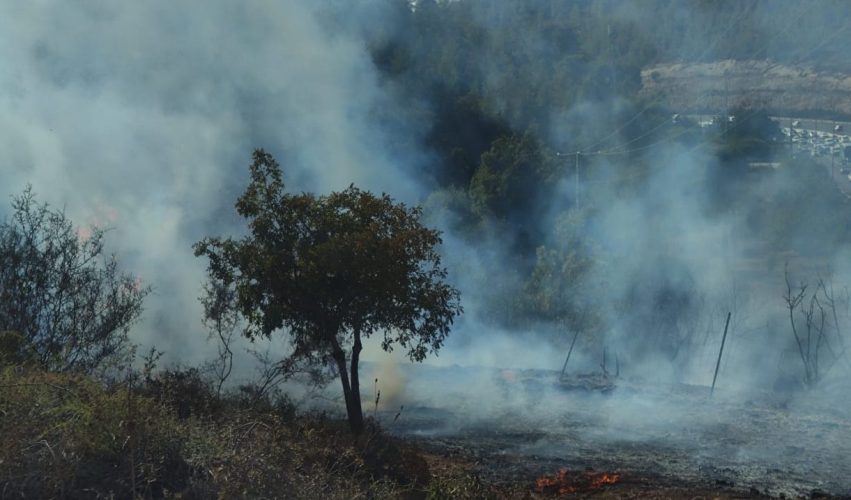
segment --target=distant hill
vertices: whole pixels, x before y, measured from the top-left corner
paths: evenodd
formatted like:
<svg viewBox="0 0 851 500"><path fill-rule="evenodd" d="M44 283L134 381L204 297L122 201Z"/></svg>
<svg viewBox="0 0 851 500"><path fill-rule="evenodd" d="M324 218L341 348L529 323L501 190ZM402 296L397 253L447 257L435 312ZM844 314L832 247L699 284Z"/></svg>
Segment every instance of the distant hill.
<svg viewBox="0 0 851 500"><path fill-rule="evenodd" d="M851 117L851 74L815 70L809 67L778 64L767 61L745 61L726 60L709 63L684 63L660 64L644 68L641 72L641 96L648 99L657 100L675 110L691 112L717 112L738 107L767 109L770 113L803 116Z"/></svg>

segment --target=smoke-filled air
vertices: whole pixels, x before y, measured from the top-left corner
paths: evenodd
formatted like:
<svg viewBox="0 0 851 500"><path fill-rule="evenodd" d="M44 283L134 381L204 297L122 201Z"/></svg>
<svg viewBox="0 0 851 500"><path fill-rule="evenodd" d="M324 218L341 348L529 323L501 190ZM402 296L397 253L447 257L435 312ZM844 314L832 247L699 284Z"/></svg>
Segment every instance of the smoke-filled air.
<svg viewBox="0 0 851 500"><path fill-rule="evenodd" d="M131 2L38 0L0 5L0 498L846 498L851 493L851 2L779 0L409 0L234 2Z"/></svg>

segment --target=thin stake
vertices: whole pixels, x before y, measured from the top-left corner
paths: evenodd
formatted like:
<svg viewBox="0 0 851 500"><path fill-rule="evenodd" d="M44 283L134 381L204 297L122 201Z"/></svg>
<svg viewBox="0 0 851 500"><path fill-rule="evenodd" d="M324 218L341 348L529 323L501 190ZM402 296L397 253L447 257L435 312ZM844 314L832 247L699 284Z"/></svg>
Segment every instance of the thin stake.
<svg viewBox="0 0 851 500"><path fill-rule="evenodd" d="M375 406L374 407L374 419L377 413L377 408L379 403L380 397L380 392L377 388L378 378L375 378L374 385Z"/></svg>
<svg viewBox="0 0 851 500"><path fill-rule="evenodd" d="M731 312L729 312L726 320L724 332L721 345L718 356L716 365L711 389L710 396L713 394L720 365L720 363L724 347L729 325L730 320L731 316Z"/></svg>
<svg viewBox="0 0 851 500"><path fill-rule="evenodd" d="M575 202L578 209L579 207L579 172L580 152L578 151L576 152L575 175Z"/></svg>
<svg viewBox="0 0 851 500"><path fill-rule="evenodd" d="M568 362L570 358L573 349L579 333L579 330L577 329L572 340L569 350L567 354L559 380L562 380L564 376Z"/></svg>

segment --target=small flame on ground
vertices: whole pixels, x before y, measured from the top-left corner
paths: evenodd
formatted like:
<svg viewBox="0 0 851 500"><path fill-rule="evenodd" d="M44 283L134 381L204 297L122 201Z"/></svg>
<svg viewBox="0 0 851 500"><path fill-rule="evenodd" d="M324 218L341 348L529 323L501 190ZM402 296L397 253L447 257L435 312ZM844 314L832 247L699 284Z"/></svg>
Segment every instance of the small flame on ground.
<svg viewBox="0 0 851 500"><path fill-rule="evenodd" d="M620 476L619 474L601 473L592 479L591 488L599 488L605 485L615 484L619 480Z"/></svg>
<svg viewBox="0 0 851 500"><path fill-rule="evenodd" d="M573 483L567 469L562 469L556 474L551 476L549 475L544 475L536 480L536 491L540 493L547 493L560 495L573 493L577 491L577 487Z"/></svg>
<svg viewBox="0 0 851 500"><path fill-rule="evenodd" d="M561 469L554 475L544 475L536 480L536 492L546 494L564 495L574 493L578 491L596 489L609 485L617 483L620 478L620 474L614 473L596 472L590 471L579 473L572 473L566 469Z"/></svg>

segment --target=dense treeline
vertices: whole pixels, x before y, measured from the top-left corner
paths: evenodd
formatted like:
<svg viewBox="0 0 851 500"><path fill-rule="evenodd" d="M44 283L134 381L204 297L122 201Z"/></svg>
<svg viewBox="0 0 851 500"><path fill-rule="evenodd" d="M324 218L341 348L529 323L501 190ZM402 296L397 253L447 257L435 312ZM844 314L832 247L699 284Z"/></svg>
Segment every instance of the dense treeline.
<svg viewBox="0 0 851 500"><path fill-rule="evenodd" d="M851 37L846 21L851 9L846 2L834 1L805 5L792 1L705 1L645 0L638 2L607 0L582 0L567 2L540 0L518 3L471 1L449 2L419 1L415 9L409 9L406 1L386 0L393 7L380 10L393 12L389 19L386 14L374 16L376 25L370 32L374 62L392 79L403 82L406 90L441 92L458 96L473 95L489 113L502 116L521 129L533 124L545 127L554 110L566 110L580 101L606 101L617 95L631 100L640 85L639 69L662 62L767 59L780 63L803 64L842 71L851 67L846 48Z"/></svg>

